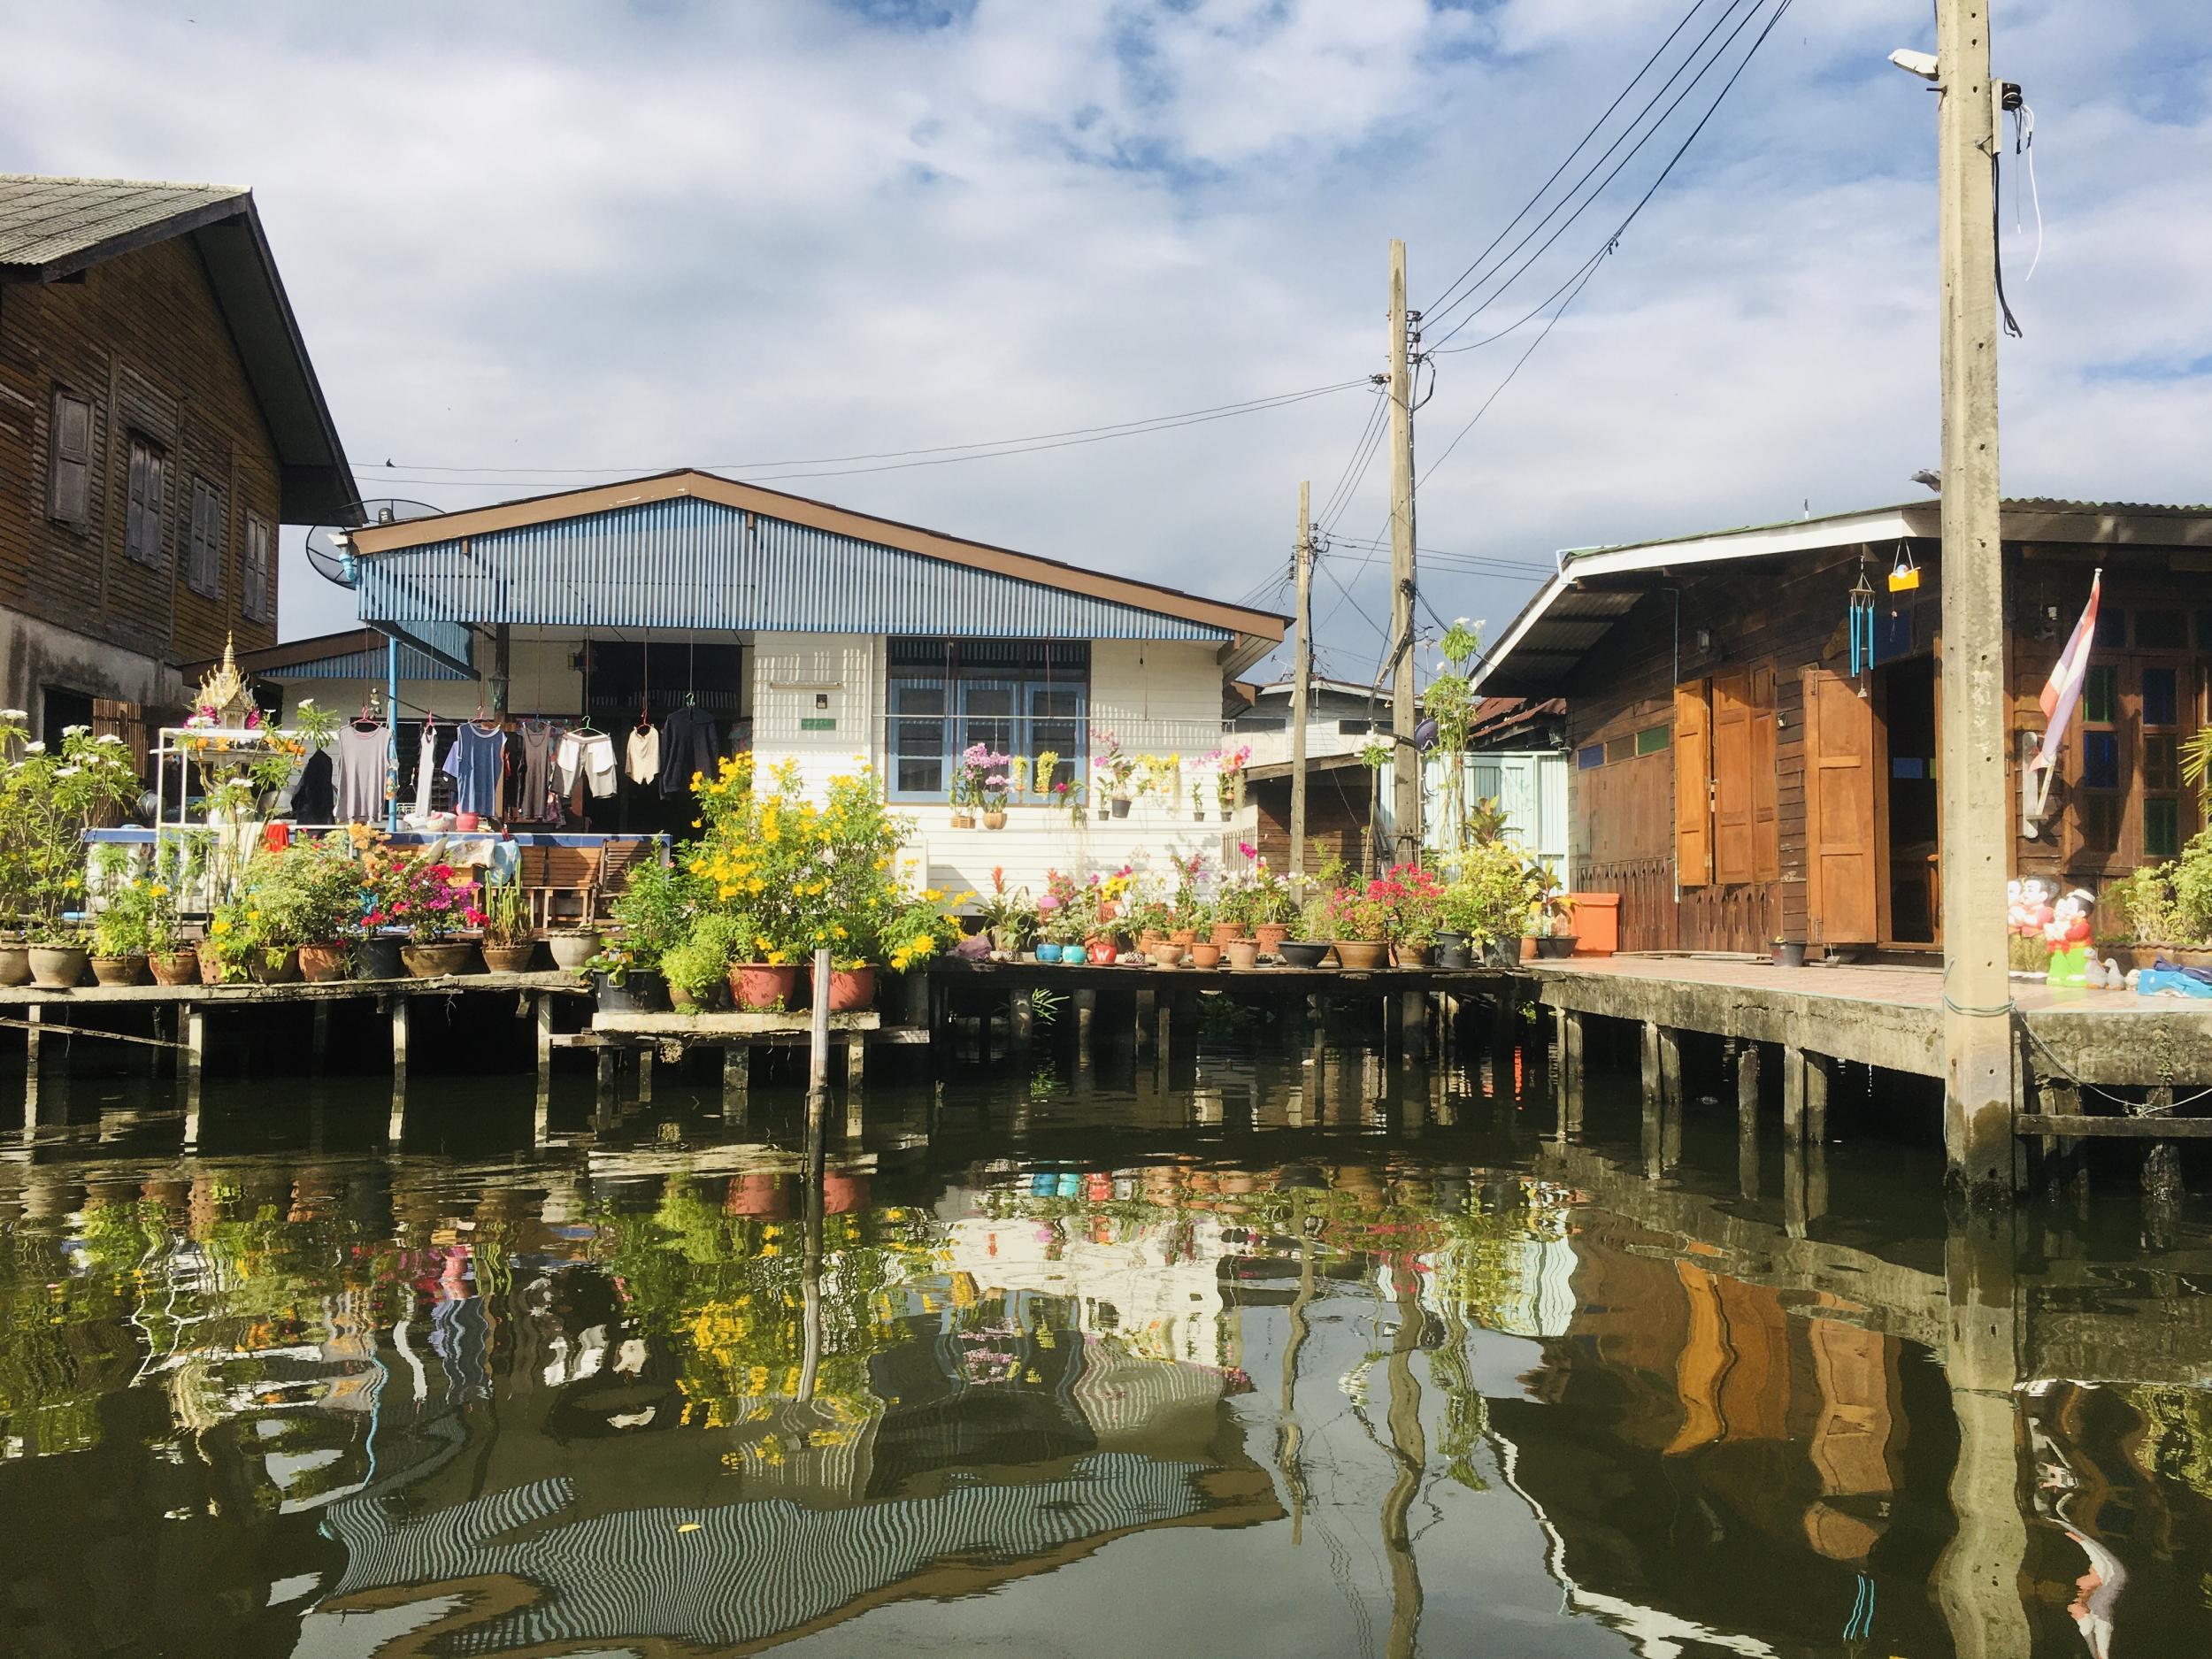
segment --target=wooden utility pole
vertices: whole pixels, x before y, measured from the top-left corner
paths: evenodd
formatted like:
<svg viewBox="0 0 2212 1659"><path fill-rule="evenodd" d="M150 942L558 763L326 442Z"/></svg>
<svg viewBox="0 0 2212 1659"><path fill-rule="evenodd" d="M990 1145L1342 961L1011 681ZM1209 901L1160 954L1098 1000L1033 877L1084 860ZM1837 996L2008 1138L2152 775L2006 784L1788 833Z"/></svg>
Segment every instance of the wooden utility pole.
<svg viewBox="0 0 2212 1659"><path fill-rule="evenodd" d="M1999 122L1991 77L1990 0L1937 0L1940 196L1942 437L1940 897L1945 961L1946 1133L1949 1182L1974 1201L2012 1202L2014 1049L2008 952L2006 886L2014 828L2007 795L2008 707L1999 481L1998 335L1993 162Z"/></svg>
<svg viewBox="0 0 2212 1659"><path fill-rule="evenodd" d="M1394 839L1396 862L1412 862L1418 857L1421 757L1411 739L1417 720L1412 639L1415 574L1415 531L1410 341L1407 300L1406 251L1402 239L1390 242L1389 388L1391 411L1392 591L1390 644L1394 671L1392 718Z"/></svg>
<svg viewBox="0 0 2212 1659"><path fill-rule="evenodd" d="M1312 548L1310 526L1310 480L1300 485L1298 536L1295 552L1296 597L1290 722L1291 776L1289 873L1294 884L1302 883L1305 872L1305 839L1307 822L1307 743L1311 652L1310 641L1310 590L1312 569Z"/></svg>

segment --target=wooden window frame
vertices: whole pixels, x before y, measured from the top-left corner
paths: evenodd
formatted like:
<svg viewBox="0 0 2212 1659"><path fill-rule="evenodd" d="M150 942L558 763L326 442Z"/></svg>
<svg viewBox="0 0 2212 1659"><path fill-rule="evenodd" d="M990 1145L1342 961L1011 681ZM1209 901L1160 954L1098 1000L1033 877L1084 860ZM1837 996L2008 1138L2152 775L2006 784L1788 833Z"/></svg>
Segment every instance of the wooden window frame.
<svg viewBox="0 0 2212 1659"><path fill-rule="evenodd" d="M242 554L241 615L248 620L267 623L273 620L274 527L265 517L250 511L244 514L245 534Z"/></svg>
<svg viewBox="0 0 2212 1659"><path fill-rule="evenodd" d="M165 518L167 450L157 440L136 429L131 429L127 450L125 554L134 562L158 569L164 559L164 521Z"/></svg>
<svg viewBox="0 0 2212 1659"><path fill-rule="evenodd" d="M2152 796L2176 801L2176 846L2185 845L2202 826L2201 794L2183 786L2177 775L2171 787L2151 789L2145 769L2149 741L2185 738L2207 719L2208 655L2202 651L2166 648L2142 649L2131 647L2093 650L2090 671L2110 670L2115 678L2113 719L2093 721L2085 688L2064 743L2068 797L2063 816L2063 866L2069 876L2113 877L2170 856L2147 849L2147 805ZM2176 677L2176 723L2154 727L2146 725L2143 685L2146 672L2170 670ZM2088 743L2092 733L2112 735L2116 747L2116 787L2092 791L2084 782ZM2113 803L2112 844L2108 848L2093 843L2084 831L2085 810L2091 801ZM2131 641L2139 635L2131 615L2117 625Z"/></svg>
<svg viewBox="0 0 2212 1659"><path fill-rule="evenodd" d="M220 600L223 588L223 556L227 526L226 505L221 489L204 477L194 474L187 529L186 586L193 592L207 598Z"/></svg>
<svg viewBox="0 0 2212 1659"><path fill-rule="evenodd" d="M82 527L92 523L93 452L97 409L92 399L58 385L53 389L50 405L49 458L47 485L47 517L54 522ZM69 435L73 415L82 421L81 442L73 442Z"/></svg>

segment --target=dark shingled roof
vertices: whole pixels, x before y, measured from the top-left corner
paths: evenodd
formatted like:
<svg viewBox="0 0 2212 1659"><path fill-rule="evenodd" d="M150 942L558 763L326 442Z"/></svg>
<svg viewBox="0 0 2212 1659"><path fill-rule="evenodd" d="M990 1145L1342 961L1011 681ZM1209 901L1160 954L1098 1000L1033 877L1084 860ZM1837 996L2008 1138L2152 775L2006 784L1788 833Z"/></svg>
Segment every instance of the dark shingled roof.
<svg viewBox="0 0 2212 1659"><path fill-rule="evenodd" d="M180 236L190 235L235 343L239 357L277 449L281 471L280 516L287 524L359 523L356 486L260 225L250 191L239 187L0 173L0 285L50 283L76 275L102 262Z"/></svg>

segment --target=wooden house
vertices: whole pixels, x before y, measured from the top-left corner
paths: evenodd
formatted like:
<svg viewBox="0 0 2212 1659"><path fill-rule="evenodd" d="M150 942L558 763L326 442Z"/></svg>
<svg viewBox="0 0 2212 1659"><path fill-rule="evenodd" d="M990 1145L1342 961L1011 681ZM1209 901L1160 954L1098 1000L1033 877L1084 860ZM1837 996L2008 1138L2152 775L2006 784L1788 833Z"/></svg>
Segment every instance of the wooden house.
<svg viewBox="0 0 2212 1659"><path fill-rule="evenodd" d="M1567 699L1573 879L1581 889L1620 893L1623 949L1758 951L1782 937L1828 947L1925 949L1939 944L1938 772L1942 712L1940 508L1933 500L1824 518L1561 555L1558 572L1502 635L1478 679L1484 692ZM2212 715L2212 508L2019 499L2005 503L2002 525L2011 738L2007 757L2017 810L2008 872L2087 888L2177 853L2203 822L2198 792L2183 787L2177 748ZM2037 788L2026 765L2046 729L2039 695L2101 568L2102 597L2088 680L2049 790ZM1853 650L1855 589L1871 615Z"/></svg>
<svg viewBox="0 0 2212 1659"><path fill-rule="evenodd" d="M275 643L279 525L355 521L354 484L249 192L235 188L0 174L0 703L27 711L35 733L50 741L69 724L141 733L150 712L180 710L186 691L178 664L218 656L231 635L244 650Z"/></svg>

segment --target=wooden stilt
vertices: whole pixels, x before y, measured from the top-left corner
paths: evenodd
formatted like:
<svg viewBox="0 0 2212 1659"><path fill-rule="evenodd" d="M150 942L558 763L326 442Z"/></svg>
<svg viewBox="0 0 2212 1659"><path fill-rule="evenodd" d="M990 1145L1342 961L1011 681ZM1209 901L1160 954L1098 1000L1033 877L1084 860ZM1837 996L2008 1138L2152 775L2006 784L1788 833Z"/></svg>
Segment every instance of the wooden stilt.
<svg viewBox="0 0 2212 1659"><path fill-rule="evenodd" d="M1148 986L1139 987L1135 993L1135 1021L1134 1041L1136 1051L1141 1056L1152 1048L1154 1038L1153 1025L1160 999L1153 987Z"/></svg>
<svg viewBox="0 0 2212 1659"><path fill-rule="evenodd" d="M1077 989L1073 995L1073 1003L1076 1018L1077 1065L1079 1071L1088 1071L1092 1063L1092 1048L1096 1002L1096 991L1087 987Z"/></svg>
<svg viewBox="0 0 2212 1659"><path fill-rule="evenodd" d="M332 1003L327 1001L319 1001L312 1005L310 1061L311 1075L321 1075L326 1068L329 1049Z"/></svg>
<svg viewBox="0 0 2212 1659"><path fill-rule="evenodd" d="M1809 1221L1824 1216L1828 1205L1827 1149L1829 1102L1835 1075L1835 1063L1832 1056L1808 1053L1805 1066L1806 1210Z"/></svg>
<svg viewBox="0 0 2212 1659"><path fill-rule="evenodd" d="M1786 1233L1793 1239L1806 1236L1808 1223L1805 1156L1807 1059L1803 1049L1786 1043L1782 1049L1783 1120L1783 1204Z"/></svg>
<svg viewBox="0 0 2212 1659"><path fill-rule="evenodd" d="M867 1045L860 1033L853 1033L847 1039L845 1056L846 1083L849 1097L857 1097L864 1090ZM1027 1005L1025 998L1022 1005Z"/></svg>
<svg viewBox="0 0 2212 1659"><path fill-rule="evenodd" d="M39 1004L32 1003L24 1010L27 1025L26 1045L26 1079L23 1125L27 1133L35 1130L39 1123L42 1037L41 1030L42 1010Z"/></svg>
<svg viewBox="0 0 2212 1659"><path fill-rule="evenodd" d="M1399 1047L1401 1064L1410 1066L1426 1059L1428 1000L1425 991L1405 991L1399 995L1396 1011L1399 1025Z"/></svg>
<svg viewBox="0 0 2212 1659"><path fill-rule="evenodd" d="M742 1124L749 1106L751 1049L742 1042L732 1042L723 1048L722 1111L726 1121Z"/></svg>

